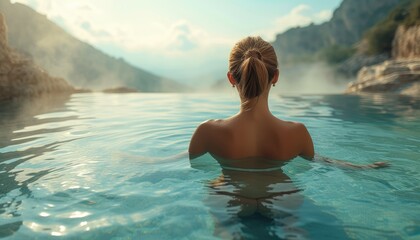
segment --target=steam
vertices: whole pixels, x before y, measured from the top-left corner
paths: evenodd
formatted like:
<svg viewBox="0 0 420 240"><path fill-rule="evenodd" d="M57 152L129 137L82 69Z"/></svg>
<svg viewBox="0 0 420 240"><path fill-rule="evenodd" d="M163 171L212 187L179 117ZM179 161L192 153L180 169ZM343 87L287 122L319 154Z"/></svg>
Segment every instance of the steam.
<svg viewBox="0 0 420 240"><path fill-rule="evenodd" d="M338 75L335 71L334 67L322 62L318 62L314 63L302 63L291 66L280 67L280 74L279 81L274 91L281 94L339 94L344 92L348 82L351 80Z"/></svg>
<svg viewBox="0 0 420 240"><path fill-rule="evenodd" d="M334 67L322 62L317 62L315 63L301 63L285 66L280 65L280 75L279 80L275 87L271 89L272 93L277 93L283 95L314 94L340 94L344 92L349 81L354 79L349 79L338 75L335 70ZM207 89L210 91L218 91L231 92L232 90L226 78L224 78L219 80Z"/></svg>

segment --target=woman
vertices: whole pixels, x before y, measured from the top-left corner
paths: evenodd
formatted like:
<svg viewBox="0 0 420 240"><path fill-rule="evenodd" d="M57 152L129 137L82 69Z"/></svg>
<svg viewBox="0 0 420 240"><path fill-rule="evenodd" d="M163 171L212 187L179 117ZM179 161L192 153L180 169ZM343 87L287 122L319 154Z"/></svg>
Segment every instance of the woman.
<svg viewBox="0 0 420 240"><path fill-rule="evenodd" d="M268 105L268 97L270 89L277 83L279 75L278 65L276 53L270 44L259 37L247 37L236 43L230 54L229 61L229 70L227 74L229 81L238 91L241 101L240 112L231 117L223 120L210 120L199 125L192 137L189 148L189 154L192 166L195 166L195 158L209 152L219 163L222 168L221 176L209 184L210 194L206 201L217 221L215 234L221 236L225 234L236 234L234 228L230 233L226 233L231 220L238 217L243 225L247 220L243 217L261 215L274 220L278 226L286 226L287 232L300 235L305 235L304 231L293 226L298 218L295 213L303 201L303 197L288 176L284 174L281 168L287 161L299 156L311 160L315 158L314 147L311 137L303 123L285 121L277 118L270 111ZM363 166L321 157L316 157L322 161L348 167L360 168L385 166L384 162Z"/></svg>
<svg viewBox="0 0 420 240"><path fill-rule="evenodd" d="M274 48L260 37L247 37L236 43L230 54L229 61L229 70L227 74L229 81L238 91L241 99L241 107L239 113L227 119L221 120L209 120L199 125L192 137L189 148L190 160L208 152L217 159L224 162L221 166L232 164L231 160L248 159L238 164L260 168L267 166L261 159L274 160L281 163L299 156L310 160L314 160L314 147L311 137L306 128L302 123L286 121L281 120L272 115L268 106L268 97L271 86L275 86L278 80L279 74L277 58ZM386 166L386 163L378 162L368 165L357 165L317 156L316 160L354 168L376 168Z"/></svg>
<svg viewBox="0 0 420 240"><path fill-rule="evenodd" d="M201 124L192 137L189 149L190 158L194 158L208 152L213 155L227 159L237 159L253 157L259 157L284 161L300 156L311 159L314 155L314 149L310 135L303 124L294 122L283 121L272 115L268 107L268 96L271 87L277 83L279 75L277 57L272 45L258 37L247 37L236 44L231 52L229 60L229 71L227 75L230 83L238 90L241 100L241 108L238 114L224 120L210 120Z"/></svg>

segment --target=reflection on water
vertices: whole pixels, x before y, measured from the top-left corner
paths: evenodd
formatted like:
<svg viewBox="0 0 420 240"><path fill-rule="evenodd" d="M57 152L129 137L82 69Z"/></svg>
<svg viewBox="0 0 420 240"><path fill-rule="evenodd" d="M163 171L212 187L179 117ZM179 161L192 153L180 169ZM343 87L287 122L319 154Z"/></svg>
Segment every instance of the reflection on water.
<svg viewBox="0 0 420 240"><path fill-rule="evenodd" d="M290 115L298 117L329 117L345 121L361 123L385 123L390 125L395 121L401 119L414 121L418 115L420 110L420 97L407 96L403 95L369 94L361 95L323 95L294 96L280 97L284 101L275 102L272 106L277 107L286 108L282 115ZM282 102L287 104L282 106Z"/></svg>
<svg viewBox="0 0 420 240"><path fill-rule="evenodd" d="M296 212L303 202L303 196L299 194L299 190L294 186L289 177L280 170L263 172L249 172L233 170L223 170L221 175L209 184L209 196L205 203L210 207L216 223L215 235L224 239L228 238L247 237L268 239L285 238L303 238L305 234L303 230L298 227L299 218ZM237 229L231 225L237 221L243 226ZM263 221L255 226L256 219Z"/></svg>
<svg viewBox="0 0 420 240"><path fill-rule="evenodd" d="M27 126L52 123L69 119L70 118L39 119L34 116L53 111L57 112L64 108L65 103L69 100L69 96L63 95L46 95L38 98L17 100L0 103L0 148L11 147L33 141L37 135L64 131L69 128L61 127L50 129L40 129L35 131L17 132ZM55 170L52 169L33 170L22 176L14 169L18 166L32 159L40 156L46 153L55 151L62 142L54 142L37 147L29 145L27 148L9 152L0 152L0 215L9 218L17 217L21 215L20 207L23 199L32 197L32 193L28 185L37 181L42 177ZM18 230L23 221L16 221L0 225L0 237L11 235Z"/></svg>
<svg viewBox="0 0 420 240"><path fill-rule="evenodd" d="M282 169L288 162L270 160L258 158L253 158L234 160L229 160L218 157L213 158L209 153L190 161L193 168L221 173L206 184L208 193L204 201L210 212L215 222L214 235L223 239L310 239L316 236L313 232L309 235L301 218L302 209L309 208L316 212L331 223L340 221L317 207L301 194L302 189L295 185L291 179ZM337 239L347 239L348 237L342 229L337 227L328 235ZM222 170L209 168L213 161L218 161ZM325 229L325 227L317 226L317 228Z"/></svg>
<svg viewBox="0 0 420 240"><path fill-rule="evenodd" d="M411 121L415 120L416 113L420 112L420 98L409 96L400 95L366 94L367 95L347 96L334 95L332 96L325 96L324 101L328 103L331 108L336 110L333 116L346 121L359 122L384 123L382 124L392 125L394 121Z"/></svg>
<svg viewBox="0 0 420 240"><path fill-rule="evenodd" d="M39 134L43 131L46 133L49 131L54 131L54 129L39 129L40 132L26 132L23 134L14 131L20 130L28 126L58 122L62 121L66 121L69 117L63 117L47 119L41 119L35 118L35 116L50 112L56 112L65 111L66 107L65 104L69 99L70 97L66 95L44 95L37 98L29 99L19 99L12 101L6 101L0 102L0 133L2 137L0 139L0 147L4 147L17 143L14 140ZM19 144L23 140L18 140L17 144ZM25 141L32 141L29 139ZM60 132L60 129L56 130Z"/></svg>

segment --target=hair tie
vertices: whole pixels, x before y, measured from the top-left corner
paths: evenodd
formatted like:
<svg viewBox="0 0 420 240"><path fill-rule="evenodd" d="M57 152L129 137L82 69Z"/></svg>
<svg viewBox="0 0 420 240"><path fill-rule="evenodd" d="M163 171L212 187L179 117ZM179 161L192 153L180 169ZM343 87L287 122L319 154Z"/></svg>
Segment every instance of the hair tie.
<svg viewBox="0 0 420 240"><path fill-rule="evenodd" d="M260 53L261 52L255 49L251 49L247 51L244 56L246 57L244 58L249 58L251 57L256 58L260 60L262 60L262 54Z"/></svg>

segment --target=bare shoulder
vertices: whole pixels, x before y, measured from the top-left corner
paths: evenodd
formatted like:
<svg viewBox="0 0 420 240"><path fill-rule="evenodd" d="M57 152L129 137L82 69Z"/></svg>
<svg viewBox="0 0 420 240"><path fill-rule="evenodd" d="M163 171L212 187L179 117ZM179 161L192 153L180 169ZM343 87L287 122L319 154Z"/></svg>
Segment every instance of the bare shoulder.
<svg viewBox="0 0 420 240"><path fill-rule="evenodd" d="M296 154L303 157L308 159L312 159L314 155L314 149L312 139L306 127L303 123L297 122L287 121L283 121L283 128L286 130L286 134L291 141L294 142L294 146L296 147Z"/></svg>
<svg viewBox="0 0 420 240"><path fill-rule="evenodd" d="M299 155L304 158L308 159L312 159L314 156L314 148L312 138L305 125L301 123L295 122L294 125L296 133L300 140L301 151Z"/></svg>
<svg viewBox="0 0 420 240"><path fill-rule="evenodd" d="M306 127L303 123L297 122L292 122L294 129L298 132L304 134L306 134L308 131Z"/></svg>
<svg viewBox="0 0 420 240"><path fill-rule="evenodd" d="M188 152L189 150L190 159L195 158L207 152L208 152L208 148L209 144L212 140L211 141L212 137L219 127L220 125L221 120L207 120L199 125L195 131L191 139Z"/></svg>
<svg viewBox="0 0 420 240"><path fill-rule="evenodd" d="M195 138L208 137L209 134L216 129L218 124L218 120L215 120L211 119L213 120L208 120L200 124L195 131L194 135L192 140L197 140L199 139L194 139L195 136Z"/></svg>
<svg viewBox="0 0 420 240"><path fill-rule="evenodd" d="M217 119L211 119L204 122L203 122L198 126L196 131L206 132L208 131L212 131L218 128L223 124L223 120Z"/></svg>
<svg viewBox="0 0 420 240"><path fill-rule="evenodd" d="M307 131L305 125L299 122L290 121L278 120L280 121L282 126L286 129L293 132L295 134L303 133L303 132Z"/></svg>
<svg viewBox="0 0 420 240"><path fill-rule="evenodd" d="M294 135L295 135L299 137L299 139L306 139L309 135L309 133L306 127L303 123L298 122L294 122L290 121L285 123L287 124L287 127Z"/></svg>

